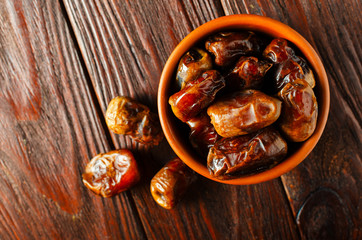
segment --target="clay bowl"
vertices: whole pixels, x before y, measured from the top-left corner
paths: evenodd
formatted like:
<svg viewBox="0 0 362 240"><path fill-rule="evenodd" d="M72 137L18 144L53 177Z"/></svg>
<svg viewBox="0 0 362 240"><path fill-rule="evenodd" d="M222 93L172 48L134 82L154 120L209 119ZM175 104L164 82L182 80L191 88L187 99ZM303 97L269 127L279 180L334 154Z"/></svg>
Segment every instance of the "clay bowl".
<svg viewBox="0 0 362 240"><path fill-rule="evenodd" d="M182 160L192 169L203 176L215 181L228 184L239 185L255 184L276 178L291 170L304 160L313 149L322 135L327 119L329 110L330 100L329 86L327 76L323 65L318 55L311 45L298 33L288 26L271 18L254 15L243 15L245 14L221 17L206 23L196 29L186 36L178 45L171 54L164 67L161 77L158 90L158 107L159 115L162 127L167 140L174 151L178 156ZM175 74L180 58L191 48L199 42L205 40L207 36L219 32L230 30L249 30L261 33L275 38L278 37L286 39L295 45L304 56L313 70L316 80L315 94L317 98L319 110L317 124L315 131L311 137L304 142L297 144L291 148L285 160L271 169L251 175L245 176L230 180L220 180L211 176L206 166L206 159L202 159L191 146L188 139L189 130L187 125L178 120L174 115L168 102L169 97L173 94L172 87L175 81Z"/></svg>

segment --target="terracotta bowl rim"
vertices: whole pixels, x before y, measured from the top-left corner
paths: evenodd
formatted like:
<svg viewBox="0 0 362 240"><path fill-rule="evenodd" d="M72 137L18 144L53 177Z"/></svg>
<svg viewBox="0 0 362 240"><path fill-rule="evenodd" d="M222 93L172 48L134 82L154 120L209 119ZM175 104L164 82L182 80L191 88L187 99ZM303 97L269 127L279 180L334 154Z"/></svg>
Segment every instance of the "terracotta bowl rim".
<svg viewBox="0 0 362 240"><path fill-rule="evenodd" d="M241 185L254 184L270 180L278 177L290 171L305 159L314 148L321 136L325 127L327 121L330 103L330 97L328 80L326 72L319 56L310 44L298 33L290 27L278 21L268 17L248 14L236 14L238 15L223 16L210 21L200 26L187 35L176 47L169 57L164 67L159 83L157 103L160 120L165 136L171 147L179 158L187 165L196 172L205 177L218 182L235 185ZM315 131L311 137L303 143L298 149L282 162L274 167L265 171L252 175L229 180L222 180L215 178L210 175L206 166L199 161L194 159L195 155L185 148L172 127L172 123L170 114L173 114L168 103L169 95L166 93L171 85L175 70L181 57L184 53L198 42L213 33L230 29L245 29L265 33L274 37L279 37L284 38L293 43L303 54L314 71L318 89L318 106L319 110L317 124Z"/></svg>

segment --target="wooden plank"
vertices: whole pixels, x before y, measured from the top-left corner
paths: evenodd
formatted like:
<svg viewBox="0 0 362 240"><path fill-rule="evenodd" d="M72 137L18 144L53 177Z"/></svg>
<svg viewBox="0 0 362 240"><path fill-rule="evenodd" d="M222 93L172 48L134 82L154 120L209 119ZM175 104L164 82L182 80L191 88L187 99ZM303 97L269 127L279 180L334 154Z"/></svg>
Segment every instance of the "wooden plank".
<svg viewBox="0 0 362 240"><path fill-rule="evenodd" d="M288 24L303 35L315 48L319 53L325 66L330 83L331 103L329 118L325 131L317 146L304 162L291 172L282 176L282 180L303 238L308 239L361 239L361 185L362 167L361 169L362 109L361 103L362 97L361 79L362 73L361 56L362 50L361 25L362 27L361 7L359 1L287 1L283 2L267 1L222 1L226 14L251 13L268 16Z"/></svg>
<svg viewBox="0 0 362 240"><path fill-rule="evenodd" d="M156 109L156 95L160 74L168 56L181 39L196 27L209 20L224 15L218 1L94 1L75 1L65 0L64 3L97 94L101 107L104 113L108 103L116 95L128 95ZM148 149L141 145L136 144L127 137L111 135L117 147L126 147L134 149L143 169L142 182L131 191L148 238L155 239L277 239L299 239L298 233L280 179L253 186L230 186L216 183L201 177L181 203L172 211L161 209L153 200L149 191L150 180L163 164L174 156L166 140L159 147Z"/></svg>
<svg viewBox="0 0 362 240"><path fill-rule="evenodd" d="M98 153L110 150L102 123L86 76L67 21L65 13L58 1L12 1L0 0L0 7L0 180L0 239L144 239L143 230L137 214L132 207L133 201L126 193L112 199L103 199L94 195L83 186L81 176L85 165L92 156Z"/></svg>

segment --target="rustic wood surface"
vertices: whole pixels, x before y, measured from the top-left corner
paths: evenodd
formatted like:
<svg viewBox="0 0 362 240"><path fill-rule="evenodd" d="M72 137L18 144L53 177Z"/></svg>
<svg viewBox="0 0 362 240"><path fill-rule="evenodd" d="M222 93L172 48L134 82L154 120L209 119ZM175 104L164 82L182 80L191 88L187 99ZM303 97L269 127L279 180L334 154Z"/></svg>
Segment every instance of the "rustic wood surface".
<svg viewBox="0 0 362 240"><path fill-rule="evenodd" d="M79 239L128 238L139 239L145 236L138 214L134 207L133 199L126 193L111 199L97 198L82 185L81 174L89 158L98 153L111 150L104 127L96 107L95 97L88 85L88 78L83 66L63 10L58 2L48 1L2 1L0 6L0 44L1 48L0 73L1 84L0 139L0 188L1 194L0 209L1 213L0 224L0 239Z"/></svg>
<svg viewBox="0 0 362 240"><path fill-rule="evenodd" d="M320 1L214 0L210 1L92 0L25 1L0 0L0 195L0 239L305 239L361 239L361 208L362 96L361 77L362 31L361 2L352 0ZM328 123L320 142L306 160L292 171L275 180L251 186L228 186L200 177L177 207L171 211L160 208L153 200L149 191L149 181L163 164L175 156L165 139L157 148L148 148L125 137L110 133L105 124L104 115L108 102L114 97L120 95L130 96L148 105L156 112L157 87L164 63L178 42L195 28L214 18L237 13L247 13L268 16L290 25L304 36L318 50L327 72L331 90L331 106ZM110 199L104 199L93 194L82 185L81 176L85 165L93 155L117 148L128 148L133 151L142 169L142 180L137 186Z"/></svg>

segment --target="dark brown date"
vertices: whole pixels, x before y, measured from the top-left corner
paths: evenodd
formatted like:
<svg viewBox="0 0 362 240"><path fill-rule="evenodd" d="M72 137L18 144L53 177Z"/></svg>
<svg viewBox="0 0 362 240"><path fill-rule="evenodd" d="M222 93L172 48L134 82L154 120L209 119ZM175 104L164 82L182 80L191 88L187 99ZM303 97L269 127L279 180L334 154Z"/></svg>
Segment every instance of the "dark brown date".
<svg viewBox="0 0 362 240"><path fill-rule="evenodd" d="M191 184L196 178L193 172L179 159L175 158L169 162L155 175L151 181L150 187L151 193L155 201L162 207L166 209L171 209L174 207Z"/></svg>
<svg viewBox="0 0 362 240"><path fill-rule="evenodd" d="M277 65L273 78L271 79L275 81L274 87L275 85L275 91L277 92L281 90L288 82L292 82L297 79L304 78L303 70L301 66L295 61L291 59L287 59L287 60Z"/></svg>
<svg viewBox="0 0 362 240"><path fill-rule="evenodd" d="M223 99L222 98L208 107L207 112L211 119L211 122L214 126L218 134L224 137L232 137L247 134L253 132L270 125L277 120L280 115L281 107L281 101L275 98L269 96L257 90L244 90L233 94Z"/></svg>
<svg viewBox="0 0 362 240"><path fill-rule="evenodd" d="M115 195L128 189L134 185L140 180L140 176L136 161L135 160L132 153L129 150L123 149L119 150L115 150L107 153L99 154L92 159L87 165L85 171L83 175L83 182L87 188L91 190L95 193L104 197L111 197Z"/></svg>
<svg viewBox="0 0 362 240"><path fill-rule="evenodd" d="M194 147L201 156L207 156L207 154L209 150L221 136L217 134L217 133L214 127L211 123L211 119L210 118L207 114L206 112L203 112L191 119L186 123L190 126L191 131L189 138L192 146Z"/></svg>
<svg viewBox="0 0 362 240"><path fill-rule="evenodd" d="M314 75L312 70L307 63L307 61L301 57L297 56L295 59L295 60L299 65L302 68L304 77L301 79L303 79L309 84L311 88L314 88L315 86L315 80Z"/></svg>
<svg viewBox="0 0 362 240"><path fill-rule="evenodd" d="M130 135L134 140L144 144L158 145L163 138L163 133L159 121L157 114L150 112L148 107L128 97L123 96L112 99L108 106L105 117L107 125L114 133L119 134Z"/></svg>
<svg viewBox="0 0 362 240"><path fill-rule="evenodd" d="M283 88L278 94L279 98L283 100L283 107L280 119L279 125L281 130L287 138L291 141L296 142L300 142L304 141L310 137L313 133L315 129L317 120L318 110L318 105L313 90L306 81L301 79L298 79L294 81L286 84Z"/></svg>
<svg viewBox="0 0 362 240"><path fill-rule="evenodd" d="M233 90L233 91L237 90L248 89L260 89L262 85L263 79L267 71L271 68L273 64L266 61L260 60L255 57L246 57L244 56L239 59L234 68L226 77L226 87Z"/></svg>
<svg viewBox="0 0 362 240"><path fill-rule="evenodd" d="M248 175L271 167L283 160L287 153L287 143L274 128L268 127L251 134L229 138L224 138L220 140L210 149L207 161L208 168L212 176L223 179L227 179L237 177L243 175Z"/></svg>
<svg viewBox="0 0 362 240"><path fill-rule="evenodd" d="M215 34L208 38L205 44L206 50L213 54L215 58L215 65L222 67L229 66L242 56L249 55L257 55L261 53L262 49L262 41L255 33L248 31L242 32L224 32Z"/></svg>
<svg viewBox="0 0 362 240"><path fill-rule="evenodd" d="M184 88L180 91L172 95L169 99L169 103L176 117L180 119L181 121L186 122L197 115L213 101L217 92L225 86L225 81L218 71L214 70L210 70L203 73L198 79L188 82Z"/></svg>
<svg viewBox="0 0 362 240"><path fill-rule="evenodd" d="M266 47L263 53L264 58L268 59L269 60L274 63L280 63L289 59L295 57L295 53L293 49L288 45L288 41L284 39L278 38L277 39L273 39L271 43Z"/></svg>
<svg viewBox="0 0 362 240"><path fill-rule="evenodd" d="M271 77L272 81L275 81L273 85L274 87L274 91L277 92L281 90L287 83L292 82L297 79L303 79L307 81L309 85L313 88L315 85L315 81L314 76L311 70L306 64L305 60L301 58L297 57L296 58L295 60L289 59L279 64L278 65L273 72L272 76Z"/></svg>
<svg viewBox="0 0 362 240"><path fill-rule="evenodd" d="M179 63L177 72L176 77L177 83L180 89L184 88L186 83L195 79L199 77L204 71L212 69L212 59L210 55L205 51L201 49L197 48L193 48L184 55L181 59Z"/></svg>

